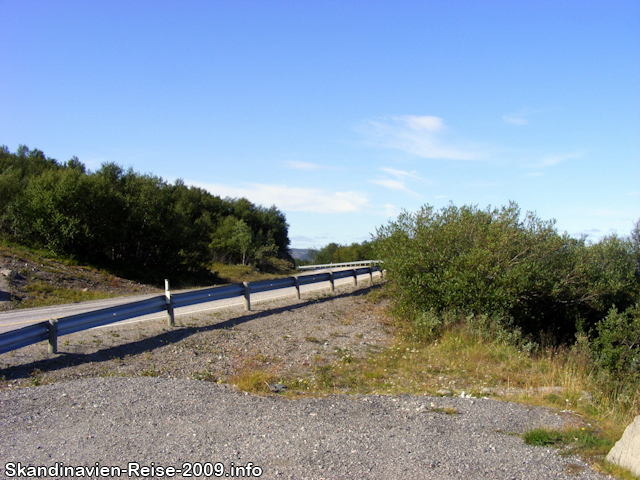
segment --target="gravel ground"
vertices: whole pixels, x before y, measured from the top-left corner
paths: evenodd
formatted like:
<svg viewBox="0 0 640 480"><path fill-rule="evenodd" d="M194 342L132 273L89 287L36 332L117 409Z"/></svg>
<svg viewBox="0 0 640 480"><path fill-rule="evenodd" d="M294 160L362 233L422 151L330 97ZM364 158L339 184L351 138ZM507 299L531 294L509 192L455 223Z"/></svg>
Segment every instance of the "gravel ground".
<svg viewBox="0 0 640 480"><path fill-rule="evenodd" d="M387 347L392 342L383 305L366 301L367 288L354 291L346 288L333 298L323 296L256 304L256 312L222 311L179 319L182 326L169 331L161 321L107 327L66 336L59 339L60 354L50 358L43 343L0 355L0 399L0 478L9 478L8 462L52 467L60 462L67 466L120 466L125 470L129 461L145 466L182 467L183 462L219 462L232 477L231 466L243 466L251 462L263 470L260 478L361 479L478 478L495 479L604 478L576 458L559 456L553 449L527 446L516 434L537 426L562 427L576 419L545 409L487 399L410 396L337 396L292 399L275 395L263 396L243 394L227 384L195 380L199 378L222 381L246 368L263 368L284 376L311 375L315 366L335 362L345 355L364 356L369 351ZM107 478L81 474L78 478Z"/></svg>
<svg viewBox="0 0 640 480"><path fill-rule="evenodd" d="M568 419L547 410L487 399L435 398L410 396L333 396L290 400L276 396L263 397L238 393L228 386L185 379L139 378L92 378L0 393L0 456L4 465L8 462L50 466L60 462L72 466L119 466L126 470L128 461L148 465L181 467L184 462L220 462L228 473L231 466L252 463L262 469L262 478L329 479L457 479L462 478L501 479L602 478L577 459L561 457L551 449L527 446L516 434L538 425L562 427ZM446 414L439 410L447 406L456 408L459 414Z"/></svg>

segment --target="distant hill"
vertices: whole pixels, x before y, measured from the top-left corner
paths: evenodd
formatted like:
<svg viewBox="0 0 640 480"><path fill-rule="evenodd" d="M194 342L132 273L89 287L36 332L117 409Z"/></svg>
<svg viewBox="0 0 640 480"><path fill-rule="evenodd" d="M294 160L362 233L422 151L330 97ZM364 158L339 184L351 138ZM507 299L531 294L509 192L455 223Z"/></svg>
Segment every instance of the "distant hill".
<svg viewBox="0 0 640 480"><path fill-rule="evenodd" d="M309 249L291 248L290 251L291 256L295 259L300 260L312 260L313 256L313 251Z"/></svg>

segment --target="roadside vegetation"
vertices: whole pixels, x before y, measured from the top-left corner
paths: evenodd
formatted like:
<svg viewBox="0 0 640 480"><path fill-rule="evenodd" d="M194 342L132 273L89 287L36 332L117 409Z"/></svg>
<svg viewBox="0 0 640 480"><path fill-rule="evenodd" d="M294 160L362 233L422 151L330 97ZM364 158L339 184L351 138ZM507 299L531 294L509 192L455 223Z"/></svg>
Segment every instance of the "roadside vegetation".
<svg viewBox="0 0 640 480"><path fill-rule="evenodd" d="M467 206L459 208L451 205L438 212L427 206L415 214L404 213L396 220L378 230L378 250L388 272L390 294L394 301L393 312L396 319L405 324L415 342L427 343L438 339L449 325L461 323L467 327L502 340L527 355L536 355L549 349L564 348L576 353L597 385L603 401L621 415L640 413L640 239L640 220L629 237L610 236L592 244L556 233L553 221L542 221L530 212L522 218L519 208L513 203L506 207L482 210Z"/></svg>
<svg viewBox="0 0 640 480"><path fill-rule="evenodd" d="M101 299L143 293L160 292L158 288L118 277L102 269L80 264L75 260L55 255L43 250L33 249L0 239L0 267L2 271L0 279L5 285L2 289L10 292L10 301L0 303L0 309L29 308Z"/></svg>

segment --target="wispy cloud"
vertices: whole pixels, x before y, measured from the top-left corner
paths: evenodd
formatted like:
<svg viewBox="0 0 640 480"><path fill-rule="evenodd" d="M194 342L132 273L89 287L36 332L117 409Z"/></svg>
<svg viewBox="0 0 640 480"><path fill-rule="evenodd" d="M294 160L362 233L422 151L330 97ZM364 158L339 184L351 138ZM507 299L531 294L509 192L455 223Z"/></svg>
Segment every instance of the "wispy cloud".
<svg viewBox="0 0 640 480"><path fill-rule="evenodd" d="M513 115L505 115L502 117L505 122L513 125L517 125L519 126L526 125L529 123L527 119L521 116Z"/></svg>
<svg viewBox="0 0 640 480"><path fill-rule="evenodd" d="M371 183L377 184L389 189L400 191L403 191L409 194L420 198L421 196L407 187L406 182L408 180L421 180L416 171L408 172L405 171L387 167L383 167L381 170L395 178L390 178L387 176L379 176L377 179L371 180Z"/></svg>
<svg viewBox="0 0 640 480"><path fill-rule="evenodd" d="M303 243L312 243L317 242L315 238L299 235L295 236L292 236L291 239L292 242Z"/></svg>
<svg viewBox="0 0 640 480"><path fill-rule="evenodd" d="M288 187L284 185L263 184L251 183L238 187L219 184L206 184L184 180L186 183L203 188L215 195L234 198L243 197L253 202L267 206L275 205L280 209L284 211L318 213L345 213L361 211L369 206L369 201L367 196L361 193L353 191L339 192L332 192L318 189L295 187Z"/></svg>
<svg viewBox="0 0 640 480"><path fill-rule="evenodd" d="M523 126L529 124L529 118L540 111L536 109L523 109L518 112L506 114L502 117L503 121L509 124L519 126Z"/></svg>
<svg viewBox="0 0 640 480"><path fill-rule="evenodd" d="M384 214L389 217L398 217L401 212L401 209L396 206L392 204L385 204L384 207Z"/></svg>
<svg viewBox="0 0 640 480"><path fill-rule="evenodd" d="M388 179L379 179L375 180L370 181L390 189L406 191L408 189L404 183L398 180Z"/></svg>
<svg viewBox="0 0 640 480"><path fill-rule="evenodd" d="M415 170L408 172L388 167L384 167L380 169L384 172L394 176L397 178L417 179L419 180L420 178Z"/></svg>
<svg viewBox="0 0 640 480"><path fill-rule="evenodd" d="M286 163L289 168L299 170L317 170L323 168L323 166L311 163L304 162L298 161L288 161Z"/></svg>
<svg viewBox="0 0 640 480"><path fill-rule="evenodd" d="M533 166L540 167L547 167L556 165L563 162L567 160L578 159L584 156L585 152L583 151L575 151L570 153L562 154L548 155L543 157L540 162Z"/></svg>
<svg viewBox="0 0 640 480"><path fill-rule="evenodd" d="M412 155L433 159L472 160L480 160L486 157L486 153L477 148L466 146L460 146L447 142L445 137L448 130L444 124L442 118L433 116L419 116L405 115L366 121L356 129L365 136L367 143L374 146L400 150Z"/></svg>

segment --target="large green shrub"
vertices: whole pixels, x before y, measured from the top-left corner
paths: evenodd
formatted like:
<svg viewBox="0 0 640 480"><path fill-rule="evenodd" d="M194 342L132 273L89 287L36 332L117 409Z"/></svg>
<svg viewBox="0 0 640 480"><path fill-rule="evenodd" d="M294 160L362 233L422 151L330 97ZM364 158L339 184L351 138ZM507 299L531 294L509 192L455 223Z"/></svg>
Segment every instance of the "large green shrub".
<svg viewBox="0 0 640 480"><path fill-rule="evenodd" d="M471 315L488 315L502 320L507 328L516 329L537 340L568 341L579 330L589 331L606 313L614 303L627 306L633 302L638 290L638 283L628 241L612 237L589 247L585 241L558 234L552 221L543 221L532 213L522 214L515 202L506 207L481 210L474 206L457 207L452 204L436 212L430 205L415 213L403 212L398 219L377 230L377 254L385 263L396 299L395 312L412 321L428 312L430 317L436 312L456 311Z"/></svg>
<svg viewBox="0 0 640 480"><path fill-rule="evenodd" d="M640 302L620 313L616 307L612 307L607 316L597 324L597 335L592 342L592 351L597 365L621 379L634 380L640 380Z"/></svg>

